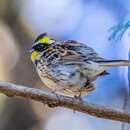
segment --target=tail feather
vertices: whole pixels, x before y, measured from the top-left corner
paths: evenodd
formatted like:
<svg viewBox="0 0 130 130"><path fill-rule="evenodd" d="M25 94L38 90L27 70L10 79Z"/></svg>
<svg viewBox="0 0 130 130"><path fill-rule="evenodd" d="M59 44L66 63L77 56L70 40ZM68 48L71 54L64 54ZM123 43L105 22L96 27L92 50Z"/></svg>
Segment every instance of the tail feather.
<svg viewBox="0 0 130 130"><path fill-rule="evenodd" d="M130 66L130 61L126 60L108 60L104 61L94 61L100 64L102 66L108 67L119 66Z"/></svg>

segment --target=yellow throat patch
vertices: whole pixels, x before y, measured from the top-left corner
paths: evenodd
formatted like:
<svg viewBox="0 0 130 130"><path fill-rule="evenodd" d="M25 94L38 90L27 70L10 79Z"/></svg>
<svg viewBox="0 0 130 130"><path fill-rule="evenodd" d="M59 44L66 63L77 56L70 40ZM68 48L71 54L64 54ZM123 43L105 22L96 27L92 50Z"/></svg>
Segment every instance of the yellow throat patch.
<svg viewBox="0 0 130 130"><path fill-rule="evenodd" d="M38 51L34 51L33 53L32 51L31 58L34 62L35 61L39 53Z"/></svg>

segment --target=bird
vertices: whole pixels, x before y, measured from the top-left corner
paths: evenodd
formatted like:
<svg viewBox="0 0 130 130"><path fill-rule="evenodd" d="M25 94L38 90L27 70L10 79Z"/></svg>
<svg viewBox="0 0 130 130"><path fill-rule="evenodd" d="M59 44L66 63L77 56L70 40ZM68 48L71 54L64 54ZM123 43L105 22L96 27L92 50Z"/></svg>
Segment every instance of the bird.
<svg viewBox="0 0 130 130"><path fill-rule="evenodd" d="M30 50L29 48L28 52L31 54L31 59L34 65L39 76L44 84L57 94L63 95L64 96L75 97L79 97L83 96L92 92L96 89L96 86L94 82L97 78L101 76L102 76L110 74L106 71L107 68L117 66L130 66L130 61L126 60L111 60L105 59L99 56L97 52L92 48L85 44L74 40L60 41L48 37L46 33L42 33L35 39Z"/></svg>

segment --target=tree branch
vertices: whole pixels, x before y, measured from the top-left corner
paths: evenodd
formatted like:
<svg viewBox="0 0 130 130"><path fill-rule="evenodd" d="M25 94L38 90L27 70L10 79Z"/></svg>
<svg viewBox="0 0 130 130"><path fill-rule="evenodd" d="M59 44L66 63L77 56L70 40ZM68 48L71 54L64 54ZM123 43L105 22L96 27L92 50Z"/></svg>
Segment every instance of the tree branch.
<svg viewBox="0 0 130 130"><path fill-rule="evenodd" d="M98 105L94 104L79 100L74 98L57 95L53 93L44 92L44 91L37 89L24 86L12 84L13 83L9 83L1 81L0 82L0 93L2 93L10 97L17 97L29 99L41 102L45 104L46 104L51 107L55 107L58 106L67 108L87 114L97 117L101 118L110 119L112 120L125 122L130 123L130 113L122 110L117 110L113 109Z"/></svg>

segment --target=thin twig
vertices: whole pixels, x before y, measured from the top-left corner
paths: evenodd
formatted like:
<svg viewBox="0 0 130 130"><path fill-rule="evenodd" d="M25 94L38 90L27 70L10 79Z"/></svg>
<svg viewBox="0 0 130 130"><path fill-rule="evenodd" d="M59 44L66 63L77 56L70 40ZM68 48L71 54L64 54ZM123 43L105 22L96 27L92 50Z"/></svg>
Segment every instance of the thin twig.
<svg viewBox="0 0 130 130"><path fill-rule="evenodd" d="M41 102L48 105L48 106L53 107L54 107L58 106L68 108L77 111L97 117L102 118L109 119L117 121L125 122L130 123L130 113L122 110L117 110L113 109L98 105L94 104L79 100L74 98L57 95L53 93L44 92L44 91L37 89L24 86L18 85L13 84L11 83L0 81L0 93L2 93L10 97L17 97L29 99Z"/></svg>

